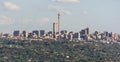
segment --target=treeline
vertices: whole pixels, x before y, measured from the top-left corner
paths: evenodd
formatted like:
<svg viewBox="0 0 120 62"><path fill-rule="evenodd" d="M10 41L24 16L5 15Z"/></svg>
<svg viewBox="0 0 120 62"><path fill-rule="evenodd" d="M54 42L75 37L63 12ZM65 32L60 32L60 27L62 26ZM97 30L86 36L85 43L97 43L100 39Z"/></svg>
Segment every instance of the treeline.
<svg viewBox="0 0 120 62"><path fill-rule="evenodd" d="M120 45L117 43L112 43L106 44L108 43L94 42L88 42L82 41L78 42L74 42L66 40L62 40L54 41L56 40L51 40L47 39L49 40L37 41L23 41L25 40L21 41L19 39L19 41L4 39L5 40L0 40L0 62L120 62Z"/></svg>

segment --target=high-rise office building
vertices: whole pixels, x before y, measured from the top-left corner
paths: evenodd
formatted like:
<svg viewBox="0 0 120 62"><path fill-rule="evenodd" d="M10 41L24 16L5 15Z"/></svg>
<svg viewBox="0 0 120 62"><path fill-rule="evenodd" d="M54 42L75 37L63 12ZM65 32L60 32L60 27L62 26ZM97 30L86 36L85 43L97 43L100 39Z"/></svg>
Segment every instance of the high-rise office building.
<svg viewBox="0 0 120 62"><path fill-rule="evenodd" d="M20 32L21 31L17 30L13 32L13 36L15 37L20 36Z"/></svg>
<svg viewBox="0 0 120 62"><path fill-rule="evenodd" d="M0 33L0 37L4 36L3 35L3 33Z"/></svg>
<svg viewBox="0 0 120 62"><path fill-rule="evenodd" d="M74 33L73 36L74 39L80 39L80 33Z"/></svg>
<svg viewBox="0 0 120 62"><path fill-rule="evenodd" d="M81 30L80 33L83 37L85 34L85 30Z"/></svg>
<svg viewBox="0 0 120 62"><path fill-rule="evenodd" d="M89 28L86 28L86 33L87 35L91 33L88 32L90 32Z"/></svg>
<svg viewBox="0 0 120 62"><path fill-rule="evenodd" d="M67 30L63 30L59 33L63 34L67 34Z"/></svg>
<svg viewBox="0 0 120 62"><path fill-rule="evenodd" d="M73 34L75 34L71 31L70 33L69 31L68 38L69 40L73 40Z"/></svg>
<svg viewBox="0 0 120 62"><path fill-rule="evenodd" d="M28 37L28 33L29 34L27 31L23 31L23 33L22 31L23 37Z"/></svg>
<svg viewBox="0 0 120 62"><path fill-rule="evenodd" d="M109 32L105 31L104 30L104 35L107 37L109 37Z"/></svg>
<svg viewBox="0 0 120 62"><path fill-rule="evenodd" d="M38 38L40 35L38 30L34 30L32 33L36 35L37 35Z"/></svg>
<svg viewBox="0 0 120 62"><path fill-rule="evenodd" d="M28 36L28 38L33 38L33 33L29 33Z"/></svg>
<svg viewBox="0 0 120 62"><path fill-rule="evenodd" d="M4 37L10 37L10 34L8 33L3 34Z"/></svg>
<svg viewBox="0 0 120 62"><path fill-rule="evenodd" d="M82 35L88 35L89 33L89 28L87 28L80 31L81 36Z"/></svg>
<svg viewBox="0 0 120 62"><path fill-rule="evenodd" d="M45 30L40 30L40 36L44 36L45 34Z"/></svg>
<svg viewBox="0 0 120 62"><path fill-rule="evenodd" d="M48 34L49 38L53 38L53 33L54 32L50 31L46 34Z"/></svg>
<svg viewBox="0 0 120 62"><path fill-rule="evenodd" d="M54 34L52 33L54 32L50 31L46 34L50 35L48 34Z"/></svg>
<svg viewBox="0 0 120 62"><path fill-rule="evenodd" d="M53 25L53 34L57 34L59 32L58 27L58 23L54 22Z"/></svg>

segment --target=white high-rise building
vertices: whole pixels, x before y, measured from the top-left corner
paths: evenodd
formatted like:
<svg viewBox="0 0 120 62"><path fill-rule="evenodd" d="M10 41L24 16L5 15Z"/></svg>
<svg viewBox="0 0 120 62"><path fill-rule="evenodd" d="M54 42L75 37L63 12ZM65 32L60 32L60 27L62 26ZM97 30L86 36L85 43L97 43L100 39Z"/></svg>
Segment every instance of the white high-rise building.
<svg viewBox="0 0 120 62"><path fill-rule="evenodd" d="M53 25L53 34L57 34L59 32L58 27L58 23L54 22Z"/></svg>

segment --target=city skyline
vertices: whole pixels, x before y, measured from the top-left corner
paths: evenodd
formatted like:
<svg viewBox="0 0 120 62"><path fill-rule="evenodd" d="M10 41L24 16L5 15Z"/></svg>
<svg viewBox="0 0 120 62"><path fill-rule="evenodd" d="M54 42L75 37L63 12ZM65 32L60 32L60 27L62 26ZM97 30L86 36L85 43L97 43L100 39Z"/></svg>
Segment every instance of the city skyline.
<svg viewBox="0 0 120 62"><path fill-rule="evenodd" d="M65 30L78 32L79 31L84 28L88 27L92 30L94 30L91 32L97 31L104 32L102 31L107 31L111 32L120 33L120 29L118 28L120 25L119 26L120 20L120 7L119 9L120 3L119 5L120 1L118 0L89 0L91 1L87 0L47 0L43 1L35 0L27 0L23 1L19 0L0 0L0 10L1 8L0 15L0 32L10 32L10 33L14 31L15 30L24 30L28 31L35 30L39 30L43 29L48 31L52 31L53 27L52 26L53 22L56 22L57 20L57 14L59 10L61 13L61 30Z"/></svg>

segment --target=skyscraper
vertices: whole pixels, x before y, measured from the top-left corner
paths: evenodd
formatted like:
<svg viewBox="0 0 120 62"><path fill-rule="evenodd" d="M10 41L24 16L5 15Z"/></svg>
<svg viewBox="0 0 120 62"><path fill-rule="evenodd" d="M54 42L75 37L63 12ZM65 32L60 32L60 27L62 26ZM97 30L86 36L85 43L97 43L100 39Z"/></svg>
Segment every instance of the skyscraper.
<svg viewBox="0 0 120 62"><path fill-rule="evenodd" d="M38 36L36 37L40 37L40 35L39 30L34 30L32 33L36 35Z"/></svg>
<svg viewBox="0 0 120 62"><path fill-rule="evenodd" d="M53 33L56 34L59 32L58 27L59 29L58 25L59 27L58 23L54 22L53 25Z"/></svg>
<svg viewBox="0 0 120 62"><path fill-rule="evenodd" d="M21 31L17 30L13 32L13 36L15 37L20 36L20 32Z"/></svg>
<svg viewBox="0 0 120 62"><path fill-rule="evenodd" d="M86 32L87 35L91 33L90 32L89 28L86 28L87 34Z"/></svg>
<svg viewBox="0 0 120 62"><path fill-rule="evenodd" d="M40 30L40 36L42 37L46 34L45 30Z"/></svg>
<svg viewBox="0 0 120 62"><path fill-rule="evenodd" d="M56 33L57 35L59 33L58 28L58 23L54 22L53 25L53 38L56 38Z"/></svg>
<svg viewBox="0 0 120 62"><path fill-rule="evenodd" d="M23 31L23 33L22 31L23 37L28 37L28 33L29 34L27 31Z"/></svg>

